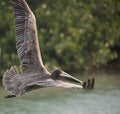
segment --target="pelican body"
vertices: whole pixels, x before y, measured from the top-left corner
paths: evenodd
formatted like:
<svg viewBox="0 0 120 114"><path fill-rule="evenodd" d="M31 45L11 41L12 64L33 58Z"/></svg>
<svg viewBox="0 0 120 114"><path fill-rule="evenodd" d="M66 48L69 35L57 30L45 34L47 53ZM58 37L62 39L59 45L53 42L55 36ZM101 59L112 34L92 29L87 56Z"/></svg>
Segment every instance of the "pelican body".
<svg viewBox="0 0 120 114"><path fill-rule="evenodd" d="M20 62L22 68L22 72L21 73L19 72L17 67L16 66L12 66L8 71L7 69L3 76L3 84L6 90L8 90L9 93L14 96L21 96L25 95L25 93L34 89L35 89L43 87L58 87L73 88L84 89L88 89L90 90L94 88L94 78L90 79L89 79L83 83L83 82L65 72L59 69L56 69L51 72L51 73L47 70L43 64L43 63L40 51L36 26L36 19L33 13L29 7L25 0L11 0L12 4L13 4L14 18L15 32L16 40L16 44L17 52Z"/></svg>

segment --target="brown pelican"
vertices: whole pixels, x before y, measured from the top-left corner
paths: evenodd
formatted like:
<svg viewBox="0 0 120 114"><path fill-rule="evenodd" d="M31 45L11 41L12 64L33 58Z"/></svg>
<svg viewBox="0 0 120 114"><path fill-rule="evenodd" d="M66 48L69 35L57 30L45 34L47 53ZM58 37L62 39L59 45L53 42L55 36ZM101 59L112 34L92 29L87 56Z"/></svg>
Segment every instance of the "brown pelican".
<svg viewBox="0 0 120 114"><path fill-rule="evenodd" d="M33 13L27 4L25 0L11 0L13 4L14 10L14 21L15 27L16 43L17 53L22 67L22 71L20 74L17 67L16 66L12 66L11 69L8 70L4 73L3 78L3 84L6 90L8 90L9 93L14 96L21 96L25 94L25 92L32 91L30 90L36 89L42 87L63 87L67 88L90 89L90 90L94 88L94 78L90 79L89 79L83 83L83 82L73 77L67 73L59 69L53 70L50 74L43 64L39 47L37 32L36 25L36 19ZM71 83L67 81L70 81L75 83ZM78 83L79 84L74 84L76 83L74 82Z"/></svg>

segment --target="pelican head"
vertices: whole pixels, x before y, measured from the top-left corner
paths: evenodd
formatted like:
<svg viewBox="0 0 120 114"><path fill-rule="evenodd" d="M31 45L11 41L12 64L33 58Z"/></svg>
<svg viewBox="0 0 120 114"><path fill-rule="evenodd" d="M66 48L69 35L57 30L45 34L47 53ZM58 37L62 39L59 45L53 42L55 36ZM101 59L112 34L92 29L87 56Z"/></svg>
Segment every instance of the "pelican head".
<svg viewBox="0 0 120 114"><path fill-rule="evenodd" d="M83 84L82 81L81 81L76 78L65 72L60 69L56 69L52 71L51 75L52 79L57 80L62 80L75 82Z"/></svg>

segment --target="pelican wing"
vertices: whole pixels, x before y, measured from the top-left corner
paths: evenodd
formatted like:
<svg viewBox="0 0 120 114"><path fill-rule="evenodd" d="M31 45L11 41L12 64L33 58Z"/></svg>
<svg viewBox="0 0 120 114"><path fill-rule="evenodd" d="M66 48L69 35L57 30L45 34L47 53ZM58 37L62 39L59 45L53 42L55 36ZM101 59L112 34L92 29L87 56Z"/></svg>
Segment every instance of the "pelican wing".
<svg viewBox="0 0 120 114"><path fill-rule="evenodd" d="M33 72L48 73L48 72L44 66L42 60L40 51L39 46L38 38L37 36L36 19L33 13L27 4L25 0L12 0L12 2L14 5L14 19L15 28L16 38L16 45L17 51L21 64L23 73L28 72Z"/></svg>

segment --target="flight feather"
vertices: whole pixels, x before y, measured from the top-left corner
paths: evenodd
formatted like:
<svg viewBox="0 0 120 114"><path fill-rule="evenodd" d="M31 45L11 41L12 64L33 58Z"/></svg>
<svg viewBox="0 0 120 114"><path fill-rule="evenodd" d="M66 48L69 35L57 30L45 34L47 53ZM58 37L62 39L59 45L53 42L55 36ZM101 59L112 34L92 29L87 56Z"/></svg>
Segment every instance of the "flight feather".
<svg viewBox="0 0 120 114"><path fill-rule="evenodd" d="M37 34L36 19L33 13L27 4L25 0L12 0L12 2L14 5L14 21L15 27L16 41L16 45L17 51L21 64L23 72L32 72L34 68L34 72L47 73L49 73L48 72L44 66L42 60L40 51L39 46L38 38Z"/></svg>

